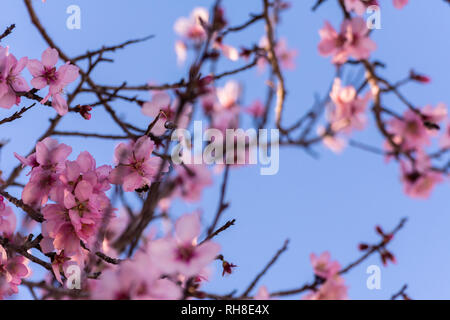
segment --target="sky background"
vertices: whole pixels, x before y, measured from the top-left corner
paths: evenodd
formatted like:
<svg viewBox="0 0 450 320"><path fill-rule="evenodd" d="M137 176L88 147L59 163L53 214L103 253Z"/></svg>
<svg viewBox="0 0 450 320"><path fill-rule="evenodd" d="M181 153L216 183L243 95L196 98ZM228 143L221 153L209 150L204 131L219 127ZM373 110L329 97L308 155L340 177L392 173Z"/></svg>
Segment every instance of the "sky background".
<svg viewBox="0 0 450 320"><path fill-rule="evenodd" d="M410 296L416 299L450 299L449 187L447 182L439 186L428 201L411 200L403 194L397 163L386 164L381 156L350 148L338 156L318 145L319 159L313 159L299 148L283 148L280 153L280 170L276 176L260 176L258 166L232 169L226 198L232 205L224 214L222 222L236 217L238 224L217 238L222 245L225 258L239 266L233 275L222 279L217 271L206 290L216 293L228 293L236 289L244 290L288 237L291 241L289 249L261 281L271 291L299 287L313 278L308 254L329 250L333 258L346 265L360 256L356 245L361 242L373 243L380 240L374 233L374 225L380 224L389 231L402 217L409 216L409 222L390 246L399 263L382 269L381 290L368 290L366 268L371 264L381 265L378 256L374 256L345 276L351 299L387 299L407 282ZM195 6L210 6L213 1L191 0L140 1L98 0L47 0L46 5L36 0L35 7L42 22L57 44L71 57L97 48L152 34L152 40L109 55L116 63L101 65L94 75L97 83L119 85L125 80L131 85L152 82L176 82L186 74L185 68L177 66L173 48L176 37L172 27L178 17L187 16ZM379 49L372 56L388 64L384 75L393 81L401 79L413 68L431 76L433 83L426 86L410 85L402 91L418 106L450 101L449 45L445 38L450 28L450 7L442 1L413 0L401 11L394 9L390 0L382 0L382 29L372 33ZM295 0L291 10L285 12L279 34L288 38L289 46L298 50L297 70L285 73L289 94L286 104L285 121L294 121L312 105L315 93L324 95L335 72L330 60L319 56L317 51L318 33L325 20L330 20L336 27L342 17L334 1L329 1L313 14L310 9L315 0ZM7 175L18 163L12 153L27 154L33 146L36 137L42 134L48 125L48 119L55 114L54 109L38 106L27 112L22 120L0 127L0 138L9 138L12 142L1 150L0 167ZM39 58L47 46L31 24L23 3L19 0L2 0L1 30L14 22L17 26L13 34L2 41L18 57ZM97 108L89 122L72 113L63 119L60 129L121 134L120 130L101 109ZM99 165L112 163L113 149L117 142L89 139L59 137L59 141L73 146L72 159L83 150L91 151ZM232 26L247 21L248 14L261 12L261 0L224 0L226 15ZM201 207L208 225L216 210L221 180L219 175L214 186L205 191L202 203L187 207L176 205L176 216ZM264 77L252 70L235 78L245 85L243 104L248 104L257 98L265 99ZM243 33L229 36L227 44L250 46L264 34L264 24L258 23ZM144 127L150 119L141 116L139 107L118 101L113 104L119 115ZM81 30L66 29L66 8L72 4L80 5L82 22ZM353 136L356 140L380 147L383 141L370 120L368 129ZM405 109L394 98L386 100L388 107L400 112ZM221 62L217 70L228 70L244 63ZM19 108L0 110L0 119L8 116ZM90 103L94 98L84 95L76 103ZM27 290L23 287L19 298L29 298ZM36 277L40 275L40 267L33 265ZM146 100L150 96L144 91L140 96ZM11 193L18 195L19 189L10 188ZM23 105L31 104L23 98Z"/></svg>

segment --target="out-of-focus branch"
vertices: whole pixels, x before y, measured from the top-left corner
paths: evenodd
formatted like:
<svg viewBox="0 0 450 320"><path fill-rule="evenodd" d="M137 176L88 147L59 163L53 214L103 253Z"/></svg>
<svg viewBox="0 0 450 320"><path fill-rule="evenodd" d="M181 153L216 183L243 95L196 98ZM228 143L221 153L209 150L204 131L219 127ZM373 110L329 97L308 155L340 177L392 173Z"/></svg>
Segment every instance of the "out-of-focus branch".
<svg viewBox="0 0 450 320"><path fill-rule="evenodd" d="M11 34L15 27L16 27L15 24L13 24L6 28L6 29L0 36L0 41L6 37Z"/></svg>
<svg viewBox="0 0 450 320"><path fill-rule="evenodd" d="M338 274L342 275L347 273L351 270L359 265L372 255L377 252L388 244L384 239L375 245L370 247L370 248L366 253L356 260L352 262L342 269L340 270ZM271 293L272 298L273 297L288 296L297 294L302 293L308 290L316 290L320 284L320 280L316 278L315 282L308 283L296 289L289 290L285 290ZM389 233L393 236L397 234L404 226L408 219L403 218L397 226Z"/></svg>

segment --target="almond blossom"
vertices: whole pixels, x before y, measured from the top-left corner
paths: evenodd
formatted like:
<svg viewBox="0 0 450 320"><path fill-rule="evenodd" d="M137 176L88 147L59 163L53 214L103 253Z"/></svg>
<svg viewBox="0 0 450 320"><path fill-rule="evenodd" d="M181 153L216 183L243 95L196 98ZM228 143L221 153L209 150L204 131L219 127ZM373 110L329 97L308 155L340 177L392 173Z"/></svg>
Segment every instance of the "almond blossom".
<svg viewBox="0 0 450 320"><path fill-rule="evenodd" d="M282 68L288 70L294 70L296 66L295 63L295 59L298 55L298 51L294 49L289 49L287 41L285 38L281 38L276 44L274 49L277 57L280 63ZM259 46L269 52L269 45L267 37L264 36L260 41ZM259 70L264 70L267 63L267 59L261 57L258 61L258 66Z"/></svg>
<svg viewBox="0 0 450 320"><path fill-rule="evenodd" d="M347 287L343 278L339 274L341 267L337 261L332 261L329 252L324 252L318 258L314 253L309 256L316 276L320 277L323 282L318 289L306 295L303 299L310 300L343 300L347 299Z"/></svg>
<svg viewBox="0 0 450 320"><path fill-rule="evenodd" d="M237 126L240 107L238 103L241 93L241 88L238 82L234 81L228 81L224 87L220 87L214 90L210 90L208 94L202 96L202 105L206 115L210 116L212 121L212 127L224 131L229 128Z"/></svg>
<svg viewBox="0 0 450 320"><path fill-rule="evenodd" d="M316 256L313 252L310 256L310 260L314 270L314 273L318 276L324 279L327 279L335 275L339 271L341 267L338 261L331 261L330 253L326 251L319 256Z"/></svg>
<svg viewBox="0 0 450 320"><path fill-rule="evenodd" d="M66 161L65 166L65 170L60 174L59 179L60 183L58 187L53 193L52 198L56 203L46 205L42 210L45 220L43 224L43 232L45 245L44 249L47 253L56 250L58 254L64 253L65 256L77 256L82 255L82 250L80 246L80 240L88 246L93 245L97 240L96 235L103 221L107 221L112 214L109 200L105 193L110 187L106 180L112 168L105 166L97 168L95 161L89 153L83 152L78 157L76 161Z"/></svg>
<svg viewBox="0 0 450 320"><path fill-rule="evenodd" d="M0 46L0 108L10 109L15 104L20 104L20 97L15 93L28 91L29 87L26 81L21 74L21 73L26 66L28 61L28 57L24 57L19 60L17 60L15 56L9 52L9 48L4 48Z"/></svg>
<svg viewBox="0 0 450 320"><path fill-rule="evenodd" d="M409 0L393 0L393 2L394 6L398 9L401 9L408 4Z"/></svg>
<svg viewBox="0 0 450 320"><path fill-rule="evenodd" d="M19 292L18 287L21 283L23 278L29 277L30 271L25 262L26 259L22 256L8 257L7 253L4 248L0 244L0 301L5 296L10 296Z"/></svg>
<svg viewBox="0 0 450 320"><path fill-rule="evenodd" d="M319 126L317 130L317 134L322 137L322 141L323 145L335 153L338 154L342 153L342 151L346 148L347 144L347 140L343 138L340 134L337 134L333 132L329 132L325 127L321 126Z"/></svg>
<svg viewBox="0 0 450 320"><path fill-rule="evenodd" d="M245 112L249 114L253 117L256 118L260 118L264 116L266 109L266 108L261 101L260 99L256 100L248 107L244 110Z"/></svg>
<svg viewBox="0 0 450 320"><path fill-rule="evenodd" d="M65 115L68 111L67 101L63 98L62 93L65 87L76 80L79 74L79 68L68 63L62 66L58 69L56 69L56 65L59 59L59 55L57 49L49 48L42 53L41 61L35 59L28 61L28 69L34 78L30 81L34 88L38 89L42 89L49 85L49 94L40 102L43 103L47 102L50 97L52 97L52 105L58 113L60 115Z"/></svg>
<svg viewBox="0 0 450 320"><path fill-rule="evenodd" d="M335 277L330 278L323 284L320 287L317 291L308 294L303 298L306 300L348 300L348 289L343 278L337 275L333 276Z"/></svg>
<svg viewBox="0 0 450 320"><path fill-rule="evenodd" d="M368 6L373 5L378 5L378 4L377 0L371 0L367 1L363 0L344 0L345 7L348 12L352 12L353 11L357 14L361 16L365 13Z"/></svg>
<svg viewBox="0 0 450 320"><path fill-rule="evenodd" d="M185 39L193 41L197 43L201 42L205 40L207 35L206 31L202 23L208 23L209 19L209 14L208 10L202 7L199 7L194 9L191 13L190 17L183 17L178 19L174 26L175 32Z"/></svg>
<svg viewBox="0 0 450 320"><path fill-rule="evenodd" d="M261 286L258 290L256 296L255 294L254 300L270 300L270 294L266 286Z"/></svg>
<svg viewBox="0 0 450 320"><path fill-rule="evenodd" d="M358 60L363 59L367 59L376 48L375 42L369 38L369 31L364 20L360 17L354 17L351 19L346 19L341 25L341 27L339 34L329 22L325 22L325 26L319 31L321 41L318 46L319 52L322 56L332 56L332 62L335 64L343 64L351 57Z"/></svg>
<svg viewBox="0 0 450 320"><path fill-rule="evenodd" d="M141 110L144 115L151 117L155 119L158 118L151 131L154 135L159 136L163 135L167 131L165 124L169 121L175 123L176 119L176 114L179 107L179 103L178 99L173 102L172 103L170 95L165 92L156 92L150 101L144 103ZM191 104L185 104L183 110L179 116L177 123L177 128L187 128L192 110Z"/></svg>
<svg viewBox="0 0 450 320"><path fill-rule="evenodd" d="M429 157L422 152L419 152L416 162L413 164L409 161L404 160L400 162L402 177L402 181L404 185L404 190L407 195L413 198L426 199L430 197L431 193L436 185L444 181L443 177L441 172L436 171L431 168L431 163Z"/></svg>
<svg viewBox="0 0 450 320"><path fill-rule="evenodd" d="M46 138L36 144L36 152L25 158L15 153L16 158L25 166L31 166L30 179L23 190L22 195L22 200L27 204L31 206L43 206L48 200L50 194L56 186L60 183L59 176L64 169L66 159L72 151L72 148L64 144L60 144L55 140L51 138Z"/></svg>
<svg viewBox="0 0 450 320"><path fill-rule="evenodd" d="M202 164L184 164L179 166L175 166L176 175L174 179L176 186L174 191L171 197L179 197L188 202L196 202L200 200L204 189L209 186L213 185L212 175L210 171L206 165Z"/></svg>
<svg viewBox="0 0 450 320"><path fill-rule="evenodd" d="M161 159L152 155L155 145L153 141L148 136L142 136L136 141L130 141L128 144L122 143L117 146L115 150L115 159L116 166L112 171L109 177L112 184L121 184L125 192L131 192L151 185L157 177L161 164ZM165 166L161 172L167 172L169 167Z"/></svg>
<svg viewBox="0 0 450 320"><path fill-rule="evenodd" d="M334 107L329 114L329 119L332 124L332 126L348 133L353 129L357 130L361 130L365 127L367 119L365 114L369 100L371 99L371 93L369 92L363 97L359 97L356 90L353 86L342 87L340 78L336 78L334 82L330 97L334 105Z"/></svg>
<svg viewBox="0 0 450 320"><path fill-rule="evenodd" d="M11 238L15 231L16 227L16 219L17 221L15 214L10 206L4 204L3 201L3 197L0 196L0 235L1 235L6 238Z"/></svg>
<svg viewBox="0 0 450 320"><path fill-rule="evenodd" d="M125 261L118 266L114 266L109 268L103 272L99 280L90 282L92 295L92 299L111 300L176 300L182 298L182 292L180 287L174 282L166 278L162 278L163 271L155 267L147 253L140 250L132 260Z"/></svg>
<svg viewBox="0 0 450 320"><path fill-rule="evenodd" d="M176 221L175 226L174 235L156 240L150 243L149 251L153 262L162 270L169 274L180 273L188 278L196 275L205 267L215 259L220 250L220 246L212 241L207 241L199 245L197 243L201 230L200 218L198 213L191 213L183 216Z"/></svg>
<svg viewBox="0 0 450 320"><path fill-rule="evenodd" d="M431 144L431 137L435 132L427 127L437 125L445 119L447 115L447 109L445 105L439 104L437 107L433 108L429 106L424 107L421 111L415 111L410 109L406 110L401 118L393 118L389 123L389 130L396 138L403 151L404 150L420 149Z"/></svg>

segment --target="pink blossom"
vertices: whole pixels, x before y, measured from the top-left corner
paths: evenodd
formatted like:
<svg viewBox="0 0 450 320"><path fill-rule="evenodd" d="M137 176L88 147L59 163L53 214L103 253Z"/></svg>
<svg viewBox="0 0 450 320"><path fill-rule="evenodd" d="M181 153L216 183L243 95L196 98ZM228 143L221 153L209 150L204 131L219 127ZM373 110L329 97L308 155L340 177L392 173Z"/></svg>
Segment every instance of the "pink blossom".
<svg viewBox="0 0 450 320"><path fill-rule="evenodd" d="M146 252L138 252L133 259L122 262L119 266L112 267L104 271L99 279L91 282L92 299L113 300L174 300L182 298L181 288L174 282L169 279L161 279L162 273L151 261Z"/></svg>
<svg viewBox="0 0 450 320"><path fill-rule="evenodd" d="M267 287L263 286L261 286L258 290L256 296L255 294L254 300L270 300L270 293L268 291Z"/></svg>
<svg viewBox="0 0 450 320"><path fill-rule="evenodd" d="M370 6L374 5L378 5L378 1L376 0L345 0L344 3L345 7L348 12L354 11L357 14L361 16L365 13L367 8Z"/></svg>
<svg viewBox="0 0 450 320"><path fill-rule="evenodd" d="M196 202L200 200L202 195L203 190L207 187L212 185L213 182L211 173L207 166L203 164L186 164L175 167L176 175L174 179L176 183L176 187L172 196L173 197L179 196L184 200L188 202Z"/></svg>
<svg viewBox="0 0 450 320"><path fill-rule="evenodd" d="M109 177L110 181L115 184L121 184L126 192L131 192L145 187L149 187L156 178L161 165L161 159L152 155L154 148L154 143L147 135L139 138L136 142L130 141L128 144L122 143L117 146L115 150L115 159L116 167L112 171ZM163 172L168 172L168 167L163 168Z"/></svg>
<svg viewBox="0 0 450 320"><path fill-rule="evenodd" d="M14 256L9 258L4 248L0 244L0 299L2 299L4 295L9 296L18 293L18 287L21 283L23 278L28 277L30 273L30 271L26 264L25 258L22 256Z"/></svg>
<svg viewBox="0 0 450 320"><path fill-rule="evenodd" d="M44 238L40 245L46 253L56 250L59 255L63 253L70 257L83 254L80 245L81 240L88 246L97 240L96 235L102 221L113 214L109 200L105 193L110 187L108 179L112 168L108 166L96 167L96 162L88 152L82 152L75 161L65 161L63 167L58 169L55 175L57 180L53 182L51 188L44 193L56 203L47 204L42 210L45 221L42 226L42 233ZM70 148L66 153L62 160L70 153ZM32 176L34 170L40 170L40 167L33 169Z"/></svg>
<svg viewBox="0 0 450 320"><path fill-rule="evenodd" d="M9 49L0 46L0 107L3 108L10 109L14 104L18 104L21 98L16 95L16 92L24 92L29 90L29 87L25 80L20 74L27 64L29 58L23 57L18 61L14 55L9 53Z"/></svg>
<svg viewBox="0 0 450 320"><path fill-rule="evenodd" d="M322 137L322 143L329 149L335 153L338 154L342 153L342 151L346 148L347 144L347 140L342 137L339 133L335 134L335 133L332 134L327 132L326 128L322 127L324 126L319 126L317 130L318 135Z"/></svg>
<svg viewBox="0 0 450 320"><path fill-rule="evenodd" d="M428 105L423 108L422 108L421 112L423 121L433 125L437 125L447 119L448 113L447 106L443 103L439 103L434 109L432 105Z"/></svg>
<svg viewBox="0 0 450 320"><path fill-rule="evenodd" d="M398 9L401 9L408 4L409 0L393 0L393 2L394 6Z"/></svg>
<svg viewBox="0 0 450 320"><path fill-rule="evenodd" d="M201 23L208 23L209 18L209 14L207 9L200 7L193 10L189 18L183 17L178 19L175 24L174 27L175 32L187 40L191 40L197 43L204 41L206 38L206 31Z"/></svg>
<svg viewBox="0 0 450 320"><path fill-rule="evenodd" d="M218 100L221 106L225 109L230 109L237 105L237 103L241 93L241 88L239 84L235 81L228 81L225 85L224 87L218 88L217 89L217 94Z"/></svg>
<svg viewBox="0 0 450 320"><path fill-rule="evenodd" d="M289 49L287 41L285 38L281 38L276 44L274 49L276 54L277 58L281 65L281 67L287 70L294 70L296 66L295 63L295 59L298 55L298 51L294 49ZM266 35L260 41L259 46L269 52L269 45ZM258 69L263 70L267 62L266 58L260 58L258 61Z"/></svg>
<svg viewBox="0 0 450 320"><path fill-rule="evenodd" d="M245 113L246 112L255 118L260 118L264 116L265 112L265 107L261 101L261 100L257 99L259 100L255 100L249 107L245 109Z"/></svg>
<svg viewBox="0 0 450 320"><path fill-rule="evenodd" d="M150 243L149 252L155 264L161 269L169 274L178 273L190 277L197 275L200 271L215 259L220 250L220 246L212 241L205 242L200 245L196 244L201 231L200 219L198 213L184 215L175 222L175 232L173 237L168 237L154 241Z"/></svg>
<svg viewBox="0 0 450 320"><path fill-rule="evenodd" d="M56 65L59 59L59 55L56 49L48 48L42 54L41 61L33 59L28 62L28 68L33 77L31 83L35 89L42 89L49 85L49 94L40 102L45 103L52 96L52 105L58 113L60 115L65 115L68 111L67 101L63 97L61 94L66 86L76 80L79 74L79 68L68 63L62 66L58 69L56 69Z"/></svg>
<svg viewBox="0 0 450 320"><path fill-rule="evenodd" d="M175 44L175 52L177 57L177 61L178 65L181 65L186 61L187 57L187 48L186 44L182 41L176 41Z"/></svg>
<svg viewBox="0 0 450 320"><path fill-rule="evenodd" d="M212 119L212 127L224 131L228 128L231 128L237 126L240 107L238 103L241 93L241 88L238 82L234 81L228 81L224 87L220 87L214 90L212 90L207 94L202 97L202 104L205 111Z"/></svg>
<svg viewBox="0 0 450 320"><path fill-rule="evenodd" d="M52 270L55 277L59 283L63 284L61 273L66 274L66 272L67 268L73 265L78 265L81 269L83 266L83 262L82 265L81 265L74 260L71 260L74 258L66 256L64 250L62 250L59 254L55 254L55 255L52 262Z"/></svg>
<svg viewBox="0 0 450 320"><path fill-rule="evenodd" d="M170 95L165 92L156 92L153 96L151 101L144 103L142 109L142 113L147 116L154 118L159 117L159 118L153 127L151 131L154 135L159 136L163 135L167 130L165 126L166 122L170 121L175 122L176 118L176 114L179 106L179 102L180 101L176 100L172 103ZM188 104L185 104L182 112L178 119L177 124L177 128L187 128L190 119L190 115L192 111L192 105Z"/></svg>
<svg viewBox="0 0 450 320"><path fill-rule="evenodd" d="M15 153L16 158L24 165L31 165L32 167L30 180L22 191L22 200L27 204L31 206L42 206L47 202L49 195L54 187L56 187L59 182L59 175L64 168L64 162L73 149L65 144L60 144L55 140L51 138L46 138L36 144L36 152L28 157L25 158Z"/></svg>
<svg viewBox="0 0 450 320"><path fill-rule="evenodd" d="M411 110L406 110L401 119L397 118L393 118L389 123L389 132L398 137L399 143L403 151L404 150L418 149L431 144L429 131L424 124L422 116Z"/></svg>
<svg viewBox="0 0 450 320"><path fill-rule="evenodd" d="M369 91L364 97L359 97L356 90L353 86L342 87L340 79L336 77L330 96L335 108L330 112L329 117L333 127L333 132L337 128L348 133L353 129L361 130L365 127L367 120L365 112L366 112L368 102L371 98L371 95Z"/></svg>
<svg viewBox="0 0 450 320"><path fill-rule="evenodd" d="M3 201L3 197L0 196L0 235L3 235L4 237L11 238L16 228L16 217L11 207L4 204Z"/></svg>
<svg viewBox="0 0 450 320"><path fill-rule="evenodd" d="M333 56L332 63L339 64L343 64L351 57L352 57L358 60L363 59L367 59L376 48L376 44L370 39L368 34L369 30L366 25L365 21L360 17L355 17L350 20L347 19L342 23L340 33L339 33L332 27L330 23L326 22L324 28L319 31L321 41L319 44L319 53L324 56Z"/></svg>
<svg viewBox="0 0 450 320"><path fill-rule="evenodd" d="M322 284L318 290L310 293L305 296L304 299L309 300L348 300L348 288L345 284L345 282L343 278L337 275L327 280L324 284Z"/></svg>
<svg viewBox="0 0 450 320"><path fill-rule="evenodd" d="M332 277L338 273L341 267L337 261L331 261L330 253L326 251L318 257L313 253L310 256L310 260L314 270L314 273L318 276L324 279L327 279Z"/></svg>
<svg viewBox="0 0 450 320"><path fill-rule="evenodd" d="M225 44L222 43L222 40L216 40L214 43L214 48L219 49L225 57L232 61L236 61L239 60L239 52L235 47Z"/></svg>
<svg viewBox="0 0 450 320"><path fill-rule="evenodd" d="M436 184L443 182L443 177L441 172L435 171L431 168L431 162L428 156L424 152L419 152L415 163L413 164L409 161L400 161L402 176L402 181L404 185L404 190L407 195L413 198L425 199L429 198Z"/></svg>

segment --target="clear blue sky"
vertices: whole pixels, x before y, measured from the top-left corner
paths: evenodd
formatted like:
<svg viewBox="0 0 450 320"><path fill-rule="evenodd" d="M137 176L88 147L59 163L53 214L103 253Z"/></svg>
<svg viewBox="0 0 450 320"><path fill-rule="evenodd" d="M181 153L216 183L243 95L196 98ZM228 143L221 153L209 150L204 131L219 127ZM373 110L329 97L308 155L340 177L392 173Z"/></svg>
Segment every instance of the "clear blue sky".
<svg viewBox="0 0 450 320"><path fill-rule="evenodd" d="M308 254L327 250L344 265L359 257L356 247L359 242L379 241L372 228L377 224L390 228L396 225L401 217L408 216L410 221L391 246L398 260L398 265L382 268L382 290L372 292L366 288L366 267L372 264L380 264L378 257L373 257L345 277L350 289L350 299L387 299L405 283L409 284L408 293L414 298L450 298L450 245L448 230L450 224L448 182L438 187L429 201L412 200L403 195L397 164L387 164L378 156L354 149L348 149L344 154L337 156L319 146L320 160L313 159L298 148L281 149L279 174L272 176L260 176L258 167L250 167L233 170L227 195L232 204L223 219L237 218L237 225L218 238L223 246L224 256L239 266L236 273L224 279L217 274L209 287L210 292L224 293L245 288L287 238L291 239L290 249L261 281L271 291L296 287L313 278ZM130 84L141 84L149 81L172 82L184 77L185 69L177 67L173 47L175 39L173 24L178 17L188 15L192 8L213 3L205 0L128 1L108 0L48 0L46 5L36 0L35 4L42 21L57 43L70 55L76 55L105 44L116 44L128 39L154 34L156 38L111 55L117 62L101 66L94 75L99 83L118 84L125 80ZM379 48L373 56L388 64L384 75L393 80L401 79L412 67L431 76L434 81L429 86L408 86L404 91L418 106L442 101L450 104L450 62L448 58L449 44L445 38L450 30L450 7L442 1L413 1L402 11L395 10L390 1L382 0L382 30L373 32ZM313 0L293 1L293 8L284 15L280 34L288 38L290 46L300 50L296 71L286 73L289 94L285 119L294 120L312 104L315 93L324 94L335 71L328 60L317 54L318 32L327 18L336 26L342 16L332 0L314 13L310 12ZM11 138L11 143L2 150L0 168L8 173L17 163L12 152L25 154L32 148L34 139L44 131L54 111L44 107L36 107L13 125L3 125L0 130L0 138ZM32 58L39 58L46 45L31 25L23 3L18 0L7 0L2 2L1 29L12 23L18 25L13 35L3 41L17 57L28 55ZM99 107L89 122L68 114L60 128L89 132L118 133L118 129ZM111 164L114 142L66 138L58 139L73 146L74 155L85 149L94 154L99 164ZM231 25L246 21L248 13L260 11L260 0L225 0L225 8ZM245 83L244 101L248 103L257 98L263 99L264 77L257 78L257 71L250 71L237 78ZM216 211L220 178L205 194L203 203L188 208L202 207L207 219ZM259 40L265 29L261 23L242 34L228 38L233 45L249 45ZM66 8L71 4L80 5L82 12L82 29L71 31L66 28ZM144 126L145 122L136 106L114 102L119 114ZM368 130L356 135L356 140L379 146L383 141L372 125ZM395 99L387 100L390 108L400 111L402 107ZM228 62L220 65L219 70L226 70L236 65ZM93 99L87 96L76 103L90 103ZM0 110L0 118L10 115L12 111ZM186 209L177 205L179 215ZM22 297L29 297L24 287Z"/></svg>

